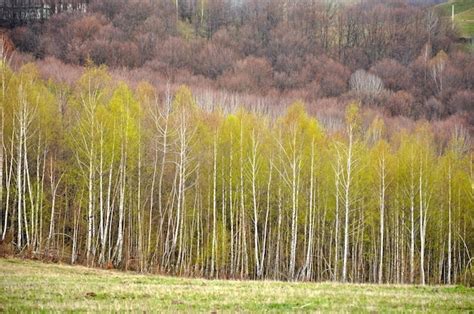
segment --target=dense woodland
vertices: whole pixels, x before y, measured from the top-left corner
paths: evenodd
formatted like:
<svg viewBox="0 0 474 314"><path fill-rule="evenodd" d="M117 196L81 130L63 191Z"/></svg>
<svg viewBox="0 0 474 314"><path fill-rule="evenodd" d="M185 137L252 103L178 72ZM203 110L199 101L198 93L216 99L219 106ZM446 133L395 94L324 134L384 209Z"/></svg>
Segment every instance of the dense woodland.
<svg viewBox="0 0 474 314"><path fill-rule="evenodd" d="M451 283L472 281L472 251L474 247L474 156L469 135L463 127L455 127L443 141L435 135L429 122L417 122L414 128L387 133L383 118L363 115L357 102L347 104L344 122L327 127L306 112L303 104L297 101L276 118L253 109L199 106L188 88L184 86L160 99L151 84L141 83L133 90L123 82L115 82L104 67L88 66L74 86L42 80L35 65L29 64L15 72L1 63L0 200L2 248L41 258L59 259L96 266L214 278L234 278L395 283Z"/></svg>
<svg viewBox="0 0 474 314"><path fill-rule="evenodd" d="M472 141L474 118L474 56L456 41L456 30L429 5L396 1L331 2L270 0L246 1L208 0L185 1L105 0L90 2L86 13L60 13L43 22L15 28L8 33L17 50L12 55L4 54L0 67L0 252L102 267L213 278L266 279L317 281L442 284L473 282L474 221L474 155Z"/></svg>
<svg viewBox="0 0 474 314"><path fill-rule="evenodd" d="M133 84L145 79L159 89L169 81L173 85L186 84L198 93L204 89L264 97L259 102L275 103L279 101L286 105L295 99L303 99L306 103L342 111L350 99L361 99L363 108L369 107L386 115L433 120L451 118L470 126L474 123L473 104L474 55L457 44L457 31L448 20L443 19L429 1L352 1L225 0L190 0L162 1L134 0L94 0L88 6L87 13L57 14L43 24L33 24L13 29L11 37L17 48L45 61L46 72L54 78L69 81L78 79L70 65L85 65L91 59L96 65L107 64L117 76Z"/></svg>

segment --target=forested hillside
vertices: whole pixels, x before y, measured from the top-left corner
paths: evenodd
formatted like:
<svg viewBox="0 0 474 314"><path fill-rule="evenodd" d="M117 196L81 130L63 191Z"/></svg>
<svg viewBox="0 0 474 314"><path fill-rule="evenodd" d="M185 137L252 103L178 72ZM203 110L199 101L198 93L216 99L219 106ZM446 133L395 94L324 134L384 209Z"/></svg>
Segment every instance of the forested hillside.
<svg viewBox="0 0 474 314"><path fill-rule="evenodd" d="M450 119L466 126L473 125L473 90L474 56L457 43L461 30L452 27L450 20L437 15L440 11L430 1L370 1L205 0L150 1L142 0L96 0L90 2L86 13L64 13L55 15L43 24L32 24L12 30L11 37L18 49L42 60L44 77L59 80L74 81L78 77L72 69L74 65L86 65L89 59L97 65L108 64L114 75L134 85L141 80L147 80L163 92L168 80L174 88L181 84L188 84L197 95L206 92L206 101L228 105L236 93L247 102L288 105L295 99L302 99L319 112L341 112L350 99L360 99L363 107L380 112L387 116L434 120ZM29 61L32 57L16 55L18 59Z"/></svg>
<svg viewBox="0 0 474 314"><path fill-rule="evenodd" d="M468 131L459 125L444 135L435 132L430 123L419 121L412 129L399 126L389 131L381 117L362 113L357 102L348 102L344 122L338 125L322 123L307 113L303 104L297 101L279 116L240 108L198 106L190 90L184 86L160 99L151 84L141 83L133 89L123 82L114 81L104 67L88 66L74 86L42 80L35 65L29 64L14 72L3 62L1 66L0 191L2 254L20 253L26 256L104 267L214 278L235 278L394 283L455 283L472 281L472 267L474 200L474 157Z"/></svg>

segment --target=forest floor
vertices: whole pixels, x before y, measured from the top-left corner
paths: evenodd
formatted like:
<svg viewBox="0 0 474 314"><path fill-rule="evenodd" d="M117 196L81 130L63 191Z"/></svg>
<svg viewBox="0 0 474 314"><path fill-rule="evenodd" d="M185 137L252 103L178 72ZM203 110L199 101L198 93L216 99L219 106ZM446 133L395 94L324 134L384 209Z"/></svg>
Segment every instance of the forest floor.
<svg viewBox="0 0 474 314"><path fill-rule="evenodd" d="M474 289L460 286L408 286L319 283L296 283L269 281L246 281L214 280L179 278L86 268L86 267L43 263L36 261L9 258L0 260L0 312L62 311L130 311L165 312L172 311L187 312L192 311L202 312L309 311L348 311L395 312L404 311L419 312L474 311Z"/></svg>

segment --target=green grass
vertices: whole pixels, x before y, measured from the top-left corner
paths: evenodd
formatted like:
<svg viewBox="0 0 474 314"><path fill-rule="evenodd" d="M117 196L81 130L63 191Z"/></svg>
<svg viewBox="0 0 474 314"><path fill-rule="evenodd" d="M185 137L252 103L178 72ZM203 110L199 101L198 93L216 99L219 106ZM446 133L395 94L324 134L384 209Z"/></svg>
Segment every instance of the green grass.
<svg viewBox="0 0 474 314"><path fill-rule="evenodd" d="M447 19L451 19L452 10L451 6L454 5L455 22L460 31L462 36L470 37L474 36L474 0L456 0L443 3L436 6L438 12Z"/></svg>
<svg viewBox="0 0 474 314"><path fill-rule="evenodd" d="M444 16L451 17L452 12L452 8L451 5L454 4L455 6L455 15L459 14L474 7L474 0L452 0L437 5L436 7L440 10L441 10L441 14Z"/></svg>
<svg viewBox="0 0 474 314"><path fill-rule="evenodd" d="M459 14L455 15L455 19L462 34L465 35L469 35L474 36L474 4L472 9L466 10Z"/></svg>
<svg viewBox="0 0 474 314"><path fill-rule="evenodd" d="M359 285L327 283L303 283L211 280L178 278L93 269L79 266L58 265L17 259L0 259L0 311L14 312L49 311L130 311L165 312L175 311L184 312L194 311L205 312L216 311L220 312L293 311L360 311L395 312L404 311L419 312L474 311L474 289L457 286L442 287L438 286L421 287L417 286Z"/></svg>

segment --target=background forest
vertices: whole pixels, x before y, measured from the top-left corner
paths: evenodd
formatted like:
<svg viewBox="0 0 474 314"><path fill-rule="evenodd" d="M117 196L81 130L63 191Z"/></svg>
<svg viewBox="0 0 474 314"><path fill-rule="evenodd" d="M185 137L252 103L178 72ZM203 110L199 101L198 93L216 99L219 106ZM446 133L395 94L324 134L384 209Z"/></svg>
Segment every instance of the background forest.
<svg viewBox="0 0 474 314"><path fill-rule="evenodd" d="M301 99L308 103L314 112L342 119L345 106L350 99L357 98L362 100L363 106L382 112L386 115L437 120L451 117L452 123L474 123L472 110L474 61L472 53L458 43L458 30L444 14L452 9L433 5L430 1L409 2L392 0L353 2L349 1L227 0L187 0L165 1L125 0L97 0L90 3L87 13L57 14L43 24L35 24L14 29L10 36L18 49L42 59L43 75L67 82L75 81L80 75L80 69L61 64L84 65L89 58L96 64L109 65L116 78L135 84L143 79L163 90L169 80L175 88L180 84L191 86L202 103L241 104L264 104L272 108L288 106L294 99ZM464 0L459 6L474 7L472 0ZM408 122L403 119L398 119L397 124Z"/></svg>
<svg viewBox="0 0 474 314"><path fill-rule="evenodd" d="M0 197L1 251L95 266L215 278L233 278L390 283L471 283L474 242L474 156L472 148L474 56L457 42L456 30L430 6L394 1L387 2L337 3L270 1L93 1L86 13L61 13L42 23L13 28L9 36L19 51L1 62Z"/></svg>

